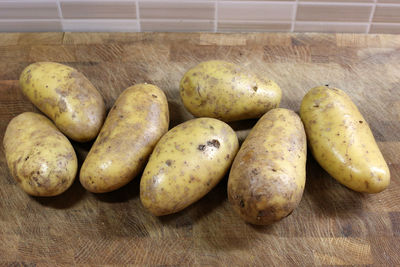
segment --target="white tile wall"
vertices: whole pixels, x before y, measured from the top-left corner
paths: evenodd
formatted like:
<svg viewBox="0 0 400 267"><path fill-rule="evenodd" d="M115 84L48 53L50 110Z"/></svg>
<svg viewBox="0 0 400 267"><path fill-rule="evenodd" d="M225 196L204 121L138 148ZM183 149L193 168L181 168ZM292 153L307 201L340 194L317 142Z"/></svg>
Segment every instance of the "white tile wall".
<svg viewBox="0 0 400 267"><path fill-rule="evenodd" d="M258 31L308 31L323 32L398 33L400 26L400 0L185 0L181 1L175 0L59 0L0 0L0 31L6 32L21 31L114 31L125 32L148 31L202 31L235 32Z"/></svg>

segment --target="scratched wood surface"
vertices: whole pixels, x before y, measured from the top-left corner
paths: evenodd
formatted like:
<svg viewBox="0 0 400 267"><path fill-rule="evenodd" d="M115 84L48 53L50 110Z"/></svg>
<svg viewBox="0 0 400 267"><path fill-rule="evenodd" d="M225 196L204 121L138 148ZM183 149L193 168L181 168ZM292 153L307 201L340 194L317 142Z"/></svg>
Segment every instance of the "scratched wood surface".
<svg viewBox="0 0 400 267"><path fill-rule="evenodd" d="M159 218L153 217L142 207L139 198L139 177L123 188L112 193L97 195L85 191L78 181L64 194L53 198L32 198L21 191L8 172L3 150L0 155L0 265L22 266L84 265L188 265L228 266L349 265L400 266L400 138L400 35L308 34L176 34L150 33L131 34L109 33L47 33L17 34L0 34L0 136L2 140L7 123L22 111L37 111L21 94L17 80L24 67L34 61L58 61L74 67L83 72L101 92L109 108L123 89L135 83L144 82L154 83L164 90L169 100L171 127L191 117L182 106L178 91L179 80L187 69L204 60L221 59L237 63L276 81L284 91L281 106L298 111L301 99L309 88L324 84L344 89L358 106L370 125L391 171L392 181L388 189L377 195L364 195L347 189L336 182L309 156L307 164L307 179L303 200L291 216L271 226L257 227L246 224L238 218L229 205L226 190L227 178L201 200L180 213ZM242 140L254 121L247 121L232 124ZM74 144L81 163L91 144Z"/></svg>

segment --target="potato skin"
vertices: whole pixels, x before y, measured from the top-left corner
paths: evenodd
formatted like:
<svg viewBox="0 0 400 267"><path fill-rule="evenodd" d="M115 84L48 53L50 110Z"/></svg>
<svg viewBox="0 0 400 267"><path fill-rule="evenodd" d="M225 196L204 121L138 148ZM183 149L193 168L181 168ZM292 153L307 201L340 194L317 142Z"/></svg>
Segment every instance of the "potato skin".
<svg viewBox="0 0 400 267"><path fill-rule="evenodd" d="M228 198L234 209L246 222L258 225L266 225L277 221L289 215L298 205L301 200L305 184L305 171L307 150L306 145L306 137L303 125L298 115L290 110L280 108L269 111L261 118L250 132L241 147L233 163L228 180Z"/></svg>
<svg viewBox="0 0 400 267"><path fill-rule="evenodd" d="M232 63L214 60L204 62L199 64L185 73L180 83L180 93L183 103L187 110L197 117L210 117L219 119L226 122L234 121L253 118L259 118L269 110L278 107L281 99L282 92L278 85L271 80L262 79L242 68Z"/></svg>
<svg viewBox="0 0 400 267"><path fill-rule="evenodd" d="M235 155L238 149L238 140L236 135L232 128L223 122L212 118L200 118L187 121L173 128L162 137L155 148L143 173L140 185L140 196L142 204L152 213L157 216L165 215L177 212L185 208L198 200L206 194L221 180L228 170Z"/></svg>
<svg viewBox="0 0 400 267"><path fill-rule="evenodd" d="M341 183L351 189L359 192L372 193L376 193L385 189L390 184L390 173L387 165L376 143L368 124L363 117L356 106L345 92L339 89L333 88L326 86L320 86L311 89L304 97L301 104L300 114L304 124L310 148L313 155L320 165L333 177Z"/></svg>
<svg viewBox="0 0 400 267"><path fill-rule="evenodd" d="M26 67L21 74L19 82L23 93L33 104L53 121L60 131L72 139L79 142L85 142L94 139L97 135L101 127L105 117L105 106L102 96L84 75L73 68L62 64L51 62L37 62Z"/></svg>
<svg viewBox="0 0 400 267"><path fill-rule="evenodd" d="M139 172L143 170L144 165L156 144L163 134L168 131L169 121L169 116L168 103L164 92L155 85L147 84L137 84L126 89L118 98L108 115L99 135L96 140L82 166L80 173L80 180L82 185L88 190L95 193L102 193L115 190L123 186L133 179Z"/></svg>
<svg viewBox="0 0 400 267"><path fill-rule="evenodd" d="M61 194L69 188L73 182L75 178L77 170L77 160L75 152L70 142L54 125L49 119L42 115L30 112L25 112L12 119L8 125L3 140L3 144L7 162L10 172L21 188L27 193L33 196L53 196Z"/></svg>

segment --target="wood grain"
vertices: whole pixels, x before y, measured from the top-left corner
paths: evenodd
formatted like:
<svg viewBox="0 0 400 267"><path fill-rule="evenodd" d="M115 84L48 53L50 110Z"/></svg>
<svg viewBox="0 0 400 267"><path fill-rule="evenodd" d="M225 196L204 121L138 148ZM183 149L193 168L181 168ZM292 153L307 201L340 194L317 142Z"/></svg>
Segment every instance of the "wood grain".
<svg viewBox="0 0 400 267"><path fill-rule="evenodd" d="M244 223L233 211L227 201L226 188L227 178L201 200L180 213L159 218L154 217L144 210L139 199L139 177L121 189L107 194L97 195L85 191L77 179L69 190L60 196L52 198L31 198L21 191L8 172L3 151L0 155L0 266L104 265L165 266L230 266L347 265L400 266L400 161L398 155L400 147L400 35L312 34L270 34L142 33L14 33L0 35L0 138L3 139L5 129L11 118L25 111L38 111L21 94L17 80L23 68L33 61L57 61L74 67L83 72L101 92L109 109L121 92L130 85L141 82L151 82L163 89L168 97L171 116L171 127L190 118L190 114L183 108L178 91L179 81L186 70L203 60L220 59L234 62L253 70L260 75L272 78L281 86L283 93L282 107L298 111L301 99L309 88L325 84L343 89L351 96L370 125L391 171L392 181L388 189L378 195L368 195L357 193L343 187L322 170L312 157L308 157L306 186L303 200L293 214L280 222L266 227L255 227ZM255 120L232 124L242 141ZM74 144L81 163L91 144Z"/></svg>

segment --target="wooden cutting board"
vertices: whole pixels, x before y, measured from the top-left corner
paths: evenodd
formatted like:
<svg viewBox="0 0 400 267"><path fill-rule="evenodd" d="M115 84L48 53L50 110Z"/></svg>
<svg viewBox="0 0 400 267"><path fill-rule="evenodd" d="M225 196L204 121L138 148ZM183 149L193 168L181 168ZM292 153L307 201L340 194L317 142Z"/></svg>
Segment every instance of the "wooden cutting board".
<svg viewBox="0 0 400 267"><path fill-rule="evenodd" d="M124 89L133 84L143 82L154 83L164 90L169 100L171 127L192 117L183 107L178 92L179 81L186 70L201 61L215 59L232 61L276 81L283 90L282 107L298 110L303 95L312 87L325 84L346 90L369 123L390 168L392 180L388 189L376 195L359 194L343 187L321 169L310 154L307 164L307 180L303 199L292 215L271 226L255 227L244 223L233 211L228 203L226 190L227 178L201 200L179 213L159 218L152 216L142 207L139 197L139 176L123 188L111 193L96 195L85 191L77 179L71 188L61 196L50 198L34 198L27 195L18 187L8 171L3 150L0 156L0 264L16 266L89 264L94 265L207 265L243 266L334 265L363 265L400 266L400 123L400 35L310 34L279 34L137 33L37 33L0 34L0 134L2 140L5 129L11 118L25 111L38 111L21 94L17 81L23 68L34 61L58 61L74 67L83 72L101 92L109 108ZM254 120L232 124L241 139L245 137ZM81 163L91 144L74 144Z"/></svg>

